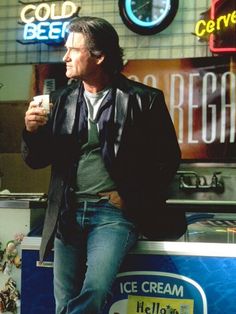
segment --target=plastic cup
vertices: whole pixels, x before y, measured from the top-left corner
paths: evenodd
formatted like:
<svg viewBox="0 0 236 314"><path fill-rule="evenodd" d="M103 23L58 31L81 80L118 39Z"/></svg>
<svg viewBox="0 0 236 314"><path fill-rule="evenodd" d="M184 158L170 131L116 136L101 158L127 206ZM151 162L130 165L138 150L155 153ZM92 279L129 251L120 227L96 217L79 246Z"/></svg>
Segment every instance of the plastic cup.
<svg viewBox="0 0 236 314"><path fill-rule="evenodd" d="M38 106L43 107L46 111L48 114L50 111L50 106L51 108L50 103L49 96L48 94L44 94L42 95L38 95L33 97L33 99L37 104L38 102Z"/></svg>

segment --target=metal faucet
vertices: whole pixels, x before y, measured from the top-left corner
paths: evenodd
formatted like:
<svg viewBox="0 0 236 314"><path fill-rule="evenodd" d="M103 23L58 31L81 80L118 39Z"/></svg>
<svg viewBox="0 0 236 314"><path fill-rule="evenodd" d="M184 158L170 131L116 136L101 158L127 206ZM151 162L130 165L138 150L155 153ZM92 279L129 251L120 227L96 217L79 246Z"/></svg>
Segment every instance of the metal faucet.
<svg viewBox="0 0 236 314"><path fill-rule="evenodd" d="M198 175L195 171L177 171L177 175L179 175L179 187L181 190L188 191L214 191L218 193L222 193L224 190L224 184L223 182L219 180L218 175L222 172L214 172L212 176L210 184L207 183L207 181L206 177L202 175ZM193 180L194 178L194 182L192 182Z"/></svg>

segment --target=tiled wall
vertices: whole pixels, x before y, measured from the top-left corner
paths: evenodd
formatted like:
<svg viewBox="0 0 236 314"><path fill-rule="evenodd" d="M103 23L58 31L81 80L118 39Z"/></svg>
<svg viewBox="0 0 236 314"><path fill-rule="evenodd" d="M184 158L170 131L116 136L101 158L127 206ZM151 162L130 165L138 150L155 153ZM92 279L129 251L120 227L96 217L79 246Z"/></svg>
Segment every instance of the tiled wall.
<svg viewBox="0 0 236 314"><path fill-rule="evenodd" d="M162 59L211 56L207 43L202 43L198 41L197 37L193 35L195 25L200 17L200 14L208 9L210 5L211 0L179 0L179 8L176 17L169 27L160 33L155 35L147 36L142 36L134 33L125 26L120 18L118 6L118 0L74 0L75 3L81 6L80 16L88 15L102 17L106 19L114 25L120 37L121 46L125 49L125 55L126 59ZM20 12L23 6L18 0L0 0L0 64L39 63L60 62L64 53L64 47L54 47L43 44L38 44L22 45L15 40L23 35L19 32L22 28L18 22L20 21ZM24 0L23 3L31 3L35 0Z"/></svg>

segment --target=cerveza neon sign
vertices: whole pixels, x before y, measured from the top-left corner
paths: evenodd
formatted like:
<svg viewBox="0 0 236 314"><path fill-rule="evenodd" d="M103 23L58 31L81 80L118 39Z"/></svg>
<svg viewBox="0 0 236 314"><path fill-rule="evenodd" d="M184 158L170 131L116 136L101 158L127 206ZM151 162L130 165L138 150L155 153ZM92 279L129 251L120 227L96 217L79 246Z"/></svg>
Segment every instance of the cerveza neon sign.
<svg viewBox="0 0 236 314"><path fill-rule="evenodd" d="M23 37L22 43L26 44L33 43L40 43L40 42L53 44L53 42L57 44L63 42L66 33L66 29L68 24L72 17L78 14L80 7L71 1L66 1L61 4L59 3L41 3L37 5L32 3L27 5L22 8L20 15L21 20L24 24Z"/></svg>
<svg viewBox="0 0 236 314"><path fill-rule="evenodd" d="M203 19L198 21L195 27L195 33L198 37L202 37L206 35L209 35L214 32L219 31L224 31L222 30L233 25L234 24L236 24L236 10L232 11L234 12L229 13L226 15L219 16L216 20L211 19L207 21L203 20Z"/></svg>
<svg viewBox="0 0 236 314"><path fill-rule="evenodd" d="M206 20L202 19L197 22L195 28L195 34L200 38L209 38L209 47L212 53L217 53L236 52L236 48L235 43L236 36L235 32L236 20L235 0L230 0L226 3L226 0L212 0L210 11L210 19ZM227 6L224 6L224 10L222 10L221 5L227 3ZM219 14L220 11L223 14ZM224 11L226 7L226 12Z"/></svg>

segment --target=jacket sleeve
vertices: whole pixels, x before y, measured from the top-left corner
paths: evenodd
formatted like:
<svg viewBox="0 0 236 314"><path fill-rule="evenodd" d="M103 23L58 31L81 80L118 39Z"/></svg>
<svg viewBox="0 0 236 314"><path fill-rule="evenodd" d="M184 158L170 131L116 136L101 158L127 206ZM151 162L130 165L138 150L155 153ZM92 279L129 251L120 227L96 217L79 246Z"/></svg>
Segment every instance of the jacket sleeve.
<svg viewBox="0 0 236 314"><path fill-rule="evenodd" d="M181 157L181 153L176 134L175 129L165 102L164 96L162 92L158 90L158 93L153 97L147 110L145 110L145 129L147 148L150 147L150 152L147 159L147 169L149 180L152 178L152 186L160 192L166 194L168 187L176 172L180 163ZM154 175L149 175L153 172Z"/></svg>
<svg viewBox="0 0 236 314"><path fill-rule="evenodd" d="M49 166L52 162L53 155L54 151L54 145L52 128L55 118L55 114L57 110L60 97L64 89L63 89L52 92L50 95L50 101L53 105L52 110L49 115L47 124L38 128L37 132L29 132L24 128L22 133L21 150L21 154L23 159L28 166L35 169L43 168Z"/></svg>

